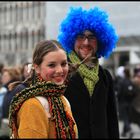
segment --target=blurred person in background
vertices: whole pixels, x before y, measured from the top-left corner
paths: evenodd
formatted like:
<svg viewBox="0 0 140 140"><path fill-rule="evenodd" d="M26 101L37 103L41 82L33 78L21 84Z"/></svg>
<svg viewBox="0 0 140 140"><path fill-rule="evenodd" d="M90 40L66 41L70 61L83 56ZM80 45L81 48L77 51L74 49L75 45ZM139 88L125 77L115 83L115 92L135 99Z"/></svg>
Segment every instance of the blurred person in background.
<svg viewBox="0 0 140 140"><path fill-rule="evenodd" d="M2 94L6 92L6 90L7 89L3 88L1 78L2 78L2 74L4 66L4 64L0 63L0 105L1 103L1 97L4 95Z"/></svg>
<svg viewBox="0 0 140 140"><path fill-rule="evenodd" d="M10 91L10 95L12 95L10 97L16 96L14 95L19 92L25 88L29 86L26 84L28 83L24 82L30 75L29 68L30 70L29 65L31 65L31 63L27 62L25 63L21 66L16 68L17 70L20 74L20 78L19 79L15 81L10 83L8 87L9 87ZM10 100L12 99L11 97Z"/></svg>
<svg viewBox="0 0 140 140"><path fill-rule="evenodd" d="M133 136L133 132L131 126L130 115L129 111L130 113L131 105L132 101L136 93L136 89L134 84L133 83L131 77L132 79L131 75L130 70L128 67L124 67L123 72L122 76L123 75L124 75L121 80L119 84L119 87L117 95L118 99L119 112L119 116L121 116L121 120L123 121L123 129L121 135L123 137L127 137L132 138Z"/></svg>
<svg viewBox="0 0 140 140"><path fill-rule="evenodd" d="M132 79L132 80L135 85L137 90L136 89L136 94L132 101L132 104L130 112L131 121L136 124L140 127L140 65L138 65L134 70L134 75Z"/></svg>
<svg viewBox="0 0 140 140"><path fill-rule="evenodd" d="M13 68L4 68L2 75L2 81L3 85L7 90L7 92L5 96L4 97L2 108L3 113L2 114L2 118L8 118L9 105L12 97L11 98L9 87L8 87L10 83L12 83L16 81L19 81L20 79L20 75L19 71L15 68L11 67Z"/></svg>
<svg viewBox="0 0 140 140"><path fill-rule="evenodd" d="M27 63L24 63L21 69L21 80L23 81L30 75L28 71L28 67L30 63L31 64L30 62L25 62Z"/></svg>
<svg viewBox="0 0 140 140"><path fill-rule="evenodd" d="M136 67L134 69L134 78L138 73L139 75L140 69L140 64L136 65Z"/></svg>
<svg viewBox="0 0 140 140"><path fill-rule="evenodd" d="M0 63L0 88L2 83L1 84L1 80L2 73L4 66L4 64L2 63Z"/></svg>
<svg viewBox="0 0 140 140"><path fill-rule="evenodd" d="M13 96L9 93L11 93L8 86L9 86L9 84L15 81L21 80L20 79L20 75L19 71L15 68L11 67L6 67L3 69L2 76L2 80L1 78L2 83L2 87L6 90L6 92L3 99L2 104L1 122L1 126L0 135L1 137L8 136L9 136L8 129L9 131L8 126L8 121L9 109L10 103L12 99Z"/></svg>
<svg viewBox="0 0 140 140"><path fill-rule="evenodd" d="M121 112L123 111L121 105L120 101L119 103L118 100L118 96L120 93L119 94L121 87L121 85L123 81L124 77L124 71L125 67L124 66L120 66L116 69L116 73L114 77L114 88L117 101L117 108L118 112L119 120L122 120L122 113Z"/></svg>
<svg viewBox="0 0 140 140"><path fill-rule="evenodd" d="M1 124L2 110L2 106L4 95L6 94L7 90L3 85L2 87L2 80L1 82L2 73L4 66L4 64L2 63L0 63L0 126L1 128Z"/></svg>

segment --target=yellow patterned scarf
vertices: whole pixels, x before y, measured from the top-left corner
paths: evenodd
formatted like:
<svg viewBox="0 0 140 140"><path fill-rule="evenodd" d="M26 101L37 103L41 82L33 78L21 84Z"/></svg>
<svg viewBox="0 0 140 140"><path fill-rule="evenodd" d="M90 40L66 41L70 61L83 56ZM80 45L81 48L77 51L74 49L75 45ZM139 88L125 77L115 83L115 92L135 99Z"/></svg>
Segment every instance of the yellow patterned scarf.
<svg viewBox="0 0 140 140"><path fill-rule="evenodd" d="M81 64L78 69L78 70L80 74L82 78L83 76L84 82L84 83L86 86L89 92L90 96L92 96L94 89L95 86L99 79L98 74L99 67L99 63L97 63L92 69L88 69L86 65L85 64ZM74 51L73 51L68 55L72 63L75 64L80 63L80 59L79 59Z"/></svg>

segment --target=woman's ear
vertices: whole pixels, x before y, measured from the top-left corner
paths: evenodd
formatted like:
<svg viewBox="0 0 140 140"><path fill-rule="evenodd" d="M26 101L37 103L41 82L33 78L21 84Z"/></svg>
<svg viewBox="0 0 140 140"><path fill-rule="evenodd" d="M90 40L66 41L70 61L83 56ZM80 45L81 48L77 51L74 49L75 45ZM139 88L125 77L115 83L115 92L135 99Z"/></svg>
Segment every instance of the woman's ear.
<svg viewBox="0 0 140 140"><path fill-rule="evenodd" d="M40 67L36 64L34 64L34 68L37 74L41 73L40 72Z"/></svg>

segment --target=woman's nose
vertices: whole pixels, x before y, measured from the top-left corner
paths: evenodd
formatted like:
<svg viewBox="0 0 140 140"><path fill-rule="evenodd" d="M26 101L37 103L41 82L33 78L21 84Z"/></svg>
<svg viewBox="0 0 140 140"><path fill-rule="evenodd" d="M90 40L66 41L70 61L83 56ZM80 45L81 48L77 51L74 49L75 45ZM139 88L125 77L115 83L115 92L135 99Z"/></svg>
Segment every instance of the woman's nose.
<svg viewBox="0 0 140 140"><path fill-rule="evenodd" d="M60 66L59 65L56 69L56 72L59 73L63 72L63 68Z"/></svg>

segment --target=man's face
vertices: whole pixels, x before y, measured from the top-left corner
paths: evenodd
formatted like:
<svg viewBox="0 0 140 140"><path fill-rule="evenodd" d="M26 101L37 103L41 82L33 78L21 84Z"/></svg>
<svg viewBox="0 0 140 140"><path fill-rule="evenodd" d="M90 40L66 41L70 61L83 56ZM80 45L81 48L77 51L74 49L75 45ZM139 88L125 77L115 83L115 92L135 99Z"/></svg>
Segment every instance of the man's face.
<svg viewBox="0 0 140 140"><path fill-rule="evenodd" d="M80 58L83 59L87 57L87 55L90 55L91 57L95 56L97 49L97 39L93 33L87 30L85 31L81 34L77 35L77 36L74 48L75 50L75 51Z"/></svg>

